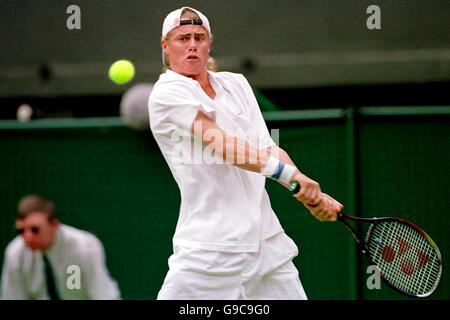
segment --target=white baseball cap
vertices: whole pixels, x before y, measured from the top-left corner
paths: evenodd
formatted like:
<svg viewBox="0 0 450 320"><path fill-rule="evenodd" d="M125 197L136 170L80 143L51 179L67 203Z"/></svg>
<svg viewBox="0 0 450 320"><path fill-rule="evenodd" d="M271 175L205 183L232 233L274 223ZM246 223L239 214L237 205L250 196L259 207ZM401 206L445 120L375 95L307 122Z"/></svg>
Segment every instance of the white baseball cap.
<svg viewBox="0 0 450 320"><path fill-rule="evenodd" d="M165 19L163 23L162 33L162 37L166 37L169 32L179 26L188 24L195 25L199 25L205 28L208 32L211 37L211 29L207 17L197 10L190 7L183 7L173 11L168 14ZM184 9L188 9L193 11L198 15L200 19L191 19L181 20L181 15Z"/></svg>

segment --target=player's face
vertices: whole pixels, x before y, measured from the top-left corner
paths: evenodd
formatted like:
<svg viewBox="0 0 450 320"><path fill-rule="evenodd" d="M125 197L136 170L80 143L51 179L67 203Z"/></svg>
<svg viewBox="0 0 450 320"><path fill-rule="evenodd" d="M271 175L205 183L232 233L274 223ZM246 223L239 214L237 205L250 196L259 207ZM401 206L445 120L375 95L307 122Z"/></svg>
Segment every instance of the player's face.
<svg viewBox="0 0 450 320"><path fill-rule="evenodd" d="M16 220L16 228L18 232L23 238L26 244L30 249L35 250L46 250L52 243L57 229L59 224L58 220L49 221L47 215L41 212L33 212L23 219Z"/></svg>
<svg viewBox="0 0 450 320"><path fill-rule="evenodd" d="M162 40L162 47L164 52L168 57L171 70L180 74L190 77L195 78L206 73L207 69L207 61L209 57L210 47L210 39L207 30L201 26L195 25L186 25L175 28L171 32L167 40Z"/></svg>

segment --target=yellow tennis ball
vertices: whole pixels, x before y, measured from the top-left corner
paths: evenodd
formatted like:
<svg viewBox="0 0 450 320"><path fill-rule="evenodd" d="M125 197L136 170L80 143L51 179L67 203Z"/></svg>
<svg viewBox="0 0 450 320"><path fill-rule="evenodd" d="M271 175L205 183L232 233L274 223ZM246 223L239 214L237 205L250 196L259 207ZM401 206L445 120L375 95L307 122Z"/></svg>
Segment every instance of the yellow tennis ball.
<svg viewBox="0 0 450 320"><path fill-rule="evenodd" d="M114 83L119 84L124 84L132 80L135 74L135 68L133 64L129 61L127 60L118 60L111 65L109 69L109 77Z"/></svg>

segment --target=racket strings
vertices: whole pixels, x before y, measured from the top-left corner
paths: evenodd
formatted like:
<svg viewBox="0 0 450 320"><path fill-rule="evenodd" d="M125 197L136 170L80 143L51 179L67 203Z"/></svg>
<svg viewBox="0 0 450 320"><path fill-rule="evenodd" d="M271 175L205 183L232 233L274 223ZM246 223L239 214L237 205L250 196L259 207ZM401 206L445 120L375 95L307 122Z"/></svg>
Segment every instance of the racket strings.
<svg viewBox="0 0 450 320"><path fill-rule="evenodd" d="M433 251L433 248L429 245L427 241L419 241L416 252L417 256L410 257L417 263L413 263L412 268L425 268L423 267L427 268L421 272L417 272L413 269L412 272L413 272L409 277L405 276L404 282L406 287L410 287L416 285L418 286L419 292L424 293L431 289L426 286L429 284L429 280L433 270L426 270L434 264L428 263L428 262L421 266L421 262L422 256L431 257ZM407 234L405 240L409 243L413 242L415 239L415 233L411 232ZM411 263L408 259L406 263Z"/></svg>
<svg viewBox="0 0 450 320"><path fill-rule="evenodd" d="M395 248L398 256L397 263L391 264L393 270L388 270L392 272L397 272L396 278L399 286L402 290L416 294L420 294L428 291L430 285L434 285L429 280L433 274L432 270L426 270L433 266L433 262L421 263L414 254L421 251L421 256L429 257L430 261L432 249L428 246L426 241L418 242L416 243L417 247L411 247L410 243L414 242L417 235L413 232L402 232L402 224L396 224L392 233L396 235L397 247L394 242L391 246ZM418 272L414 269L419 268L428 267L420 272ZM390 230L387 228L383 228L384 233L386 236L386 230ZM411 291L413 287L416 288L416 292ZM417 263L413 263L417 260Z"/></svg>
<svg viewBox="0 0 450 320"><path fill-rule="evenodd" d="M417 282L414 275L419 274L414 272L414 264L410 262L410 257L404 254L412 249L410 244L413 239L411 239L411 234L407 233L401 234L400 225L396 224L391 227L393 229L386 228L386 224L378 228L382 236L377 239L385 239L385 245L381 248L389 247L392 256L388 259L382 255L383 260L388 263L387 268L384 266L383 274L387 279L389 281L400 289L407 292L411 292L411 286L417 283L421 284L421 282ZM392 235L397 235L397 244L393 243L393 241L388 242L386 239L392 238ZM378 250L379 255L383 254L381 250ZM400 263L398 259L403 259ZM397 262L394 262L396 256ZM378 259L377 259L377 261L383 261ZM393 281L394 278L397 281Z"/></svg>
<svg viewBox="0 0 450 320"><path fill-rule="evenodd" d="M405 288L409 288L413 294L424 294L433 289L435 281L430 281L430 279L436 279L435 277L430 278L432 275L436 275L431 268L435 265L430 259L433 259L434 248L415 230L406 226L407 225L398 224L398 228L403 225L410 232L404 233L399 232L398 242L403 243L414 243L414 242L418 236L422 241L416 241L417 246L413 246L409 251L408 248L399 248L400 257L404 257L400 262L402 282ZM412 292L412 288L416 288L416 292ZM434 255L434 259L437 260L437 255ZM426 257L426 262L422 260ZM405 255L405 250L408 250ZM417 272L418 269L421 272Z"/></svg>
<svg viewBox="0 0 450 320"><path fill-rule="evenodd" d="M416 278L419 284L420 282L420 289L425 292L434 287L428 288L426 284L431 284L431 280L438 278L439 273L439 268L433 268L433 266L440 266L437 254L433 254L435 249L426 241L422 241L419 253L419 257L417 267L424 268L423 272L419 273ZM434 259L434 261L429 261L430 259Z"/></svg>
<svg viewBox="0 0 450 320"><path fill-rule="evenodd" d="M389 283L402 291L413 295L420 296L426 295L432 292L437 285L441 274L441 265L440 256L431 243L421 234L409 225L395 221L383 221L373 225L368 242L369 253L373 261L380 269L384 277Z"/></svg>

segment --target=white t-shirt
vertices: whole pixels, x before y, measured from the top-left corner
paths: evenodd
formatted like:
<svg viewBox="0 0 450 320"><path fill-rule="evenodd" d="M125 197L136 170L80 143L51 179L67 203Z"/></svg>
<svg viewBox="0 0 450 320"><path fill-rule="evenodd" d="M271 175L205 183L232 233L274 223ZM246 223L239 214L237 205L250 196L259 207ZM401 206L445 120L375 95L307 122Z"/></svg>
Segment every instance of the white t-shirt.
<svg viewBox="0 0 450 320"><path fill-rule="evenodd" d="M112 279L106 267L104 249L99 239L91 233L60 223L54 242L46 252L47 257L51 263L57 289L61 299L66 300L78 299L87 300L120 299L120 292L116 281ZM7 300L37 299L36 300L49 299L46 288L43 258L41 252L29 249L21 236L17 236L6 248L1 281L1 298ZM74 278L79 276L79 281Z"/></svg>
<svg viewBox="0 0 450 320"><path fill-rule="evenodd" d="M226 163L192 135L192 126L199 110L215 120L219 127L229 134L245 139L262 150L274 145L250 85L243 75L228 72L208 73L210 81L217 95L213 100L205 93L197 81L169 70L162 74L154 86L149 98L149 113L151 130L179 187L181 195L180 212L173 240L174 247L179 246L227 252L258 252L261 239L269 238L283 230L271 207L269 198L265 188L265 178L258 173L247 171Z"/></svg>

